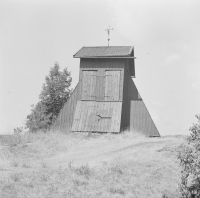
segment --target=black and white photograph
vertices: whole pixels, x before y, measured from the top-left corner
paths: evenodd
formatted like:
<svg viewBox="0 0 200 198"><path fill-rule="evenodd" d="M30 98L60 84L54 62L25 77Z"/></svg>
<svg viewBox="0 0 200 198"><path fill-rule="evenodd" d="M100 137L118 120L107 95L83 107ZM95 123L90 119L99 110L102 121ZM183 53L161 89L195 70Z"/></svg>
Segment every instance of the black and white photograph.
<svg viewBox="0 0 200 198"><path fill-rule="evenodd" d="M0 198L200 198L200 1L196 0L0 0Z"/></svg>

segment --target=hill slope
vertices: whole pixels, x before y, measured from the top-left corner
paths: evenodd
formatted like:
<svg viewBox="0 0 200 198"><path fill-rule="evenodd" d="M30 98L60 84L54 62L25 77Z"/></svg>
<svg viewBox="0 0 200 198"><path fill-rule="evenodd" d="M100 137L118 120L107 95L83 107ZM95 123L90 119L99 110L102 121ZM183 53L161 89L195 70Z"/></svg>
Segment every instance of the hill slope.
<svg viewBox="0 0 200 198"><path fill-rule="evenodd" d="M42 197L50 198L63 197L75 197L79 198L84 197L129 197L148 198L174 197L178 198L178 185L180 181L180 169L176 157L179 146L185 142L185 137L177 136L154 138L148 138L129 132L117 135L113 134L106 134L102 135L96 134L89 135L83 134L44 133L9 136L0 136L0 179L1 197L37 198Z"/></svg>

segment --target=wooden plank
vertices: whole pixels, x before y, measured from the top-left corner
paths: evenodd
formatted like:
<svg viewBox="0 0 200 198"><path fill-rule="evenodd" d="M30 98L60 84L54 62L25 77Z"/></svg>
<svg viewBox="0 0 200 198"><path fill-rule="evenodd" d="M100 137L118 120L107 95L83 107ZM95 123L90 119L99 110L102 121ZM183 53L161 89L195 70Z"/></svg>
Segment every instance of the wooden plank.
<svg viewBox="0 0 200 198"><path fill-rule="evenodd" d="M114 125L113 132L118 132L117 128L118 129L119 122L120 122L118 113L118 109L119 107L118 102L115 102L114 105L115 106L114 109L115 109L114 118L113 117L114 121L115 124Z"/></svg>
<svg viewBox="0 0 200 198"><path fill-rule="evenodd" d="M101 116L100 123L100 132L106 132L106 128L104 118L103 117L107 116L105 115L106 107L106 102L101 102L103 103L99 103L101 104L100 109L101 107L101 111L100 116Z"/></svg>
<svg viewBox="0 0 200 198"><path fill-rule="evenodd" d="M81 105L80 101L79 103L78 101L76 108L74 119L74 121L72 122L74 122L72 127L72 131L77 131L78 129L78 127L80 119Z"/></svg>
<svg viewBox="0 0 200 198"><path fill-rule="evenodd" d="M123 71L120 72L124 74L125 75L121 75L121 78L123 78L123 87L121 87L121 89L120 93L122 93L123 94L119 97L122 98L119 100L123 101L122 108L122 117L121 126L121 130L125 130L129 128L130 126L130 98L129 94L130 96L129 85L129 78L130 76L128 72L128 65L127 62Z"/></svg>
<svg viewBox="0 0 200 198"><path fill-rule="evenodd" d="M112 114L113 118L113 121L112 119L113 123L113 126L110 132L115 132L116 119L116 115L117 111L116 113L117 103L115 102L112 103L113 107L113 116Z"/></svg>
<svg viewBox="0 0 200 198"><path fill-rule="evenodd" d="M101 111L102 109L101 117L102 117L103 117L103 118L100 118L102 119L100 121L102 126L101 126L100 130L103 132L107 132L108 130L108 128L106 126L106 122L105 118L104 118L105 117L107 116L105 111L107 110L107 102L103 102L102 104Z"/></svg>
<svg viewBox="0 0 200 198"><path fill-rule="evenodd" d="M80 117L78 122L76 131L82 131L82 123L84 118L85 110L85 105L86 107L85 103L82 102L84 101L80 101L81 105L80 110Z"/></svg>
<svg viewBox="0 0 200 198"><path fill-rule="evenodd" d="M93 132L97 131L98 124L97 121L98 121L97 118L97 114L98 108L97 107L97 103L95 102L92 107L92 112L90 116L91 116L91 123L89 123L90 125L90 131Z"/></svg>
<svg viewBox="0 0 200 198"><path fill-rule="evenodd" d="M87 86L86 81L87 83L86 79L87 80L86 76L86 72L84 71L82 71L82 84L81 88L82 86L81 91L82 91L81 98L82 99L84 100L86 98L85 94L86 96L86 92L85 87Z"/></svg>
<svg viewBox="0 0 200 198"><path fill-rule="evenodd" d="M122 104L120 101L117 106L118 106L117 109L117 113L118 117L117 122L117 127L116 125L117 129L116 127L116 132L120 132L121 120L122 108Z"/></svg>
<svg viewBox="0 0 200 198"><path fill-rule="evenodd" d="M91 98L92 96L91 100L96 100L96 93L97 79L97 71L93 71L93 76L91 84L92 84L92 89Z"/></svg>
<svg viewBox="0 0 200 198"><path fill-rule="evenodd" d="M104 101L105 100L104 95L105 97L105 90L104 92L105 88L105 77L104 70L102 67L100 70L100 87L101 85L100 93L100 97L99 101Z"/></svg>
<svg viewBox="0 0 200 198"><path fill-rule="evenodd" d="M114 101L118 101L119 99L120 84L120 71L113 71L113 84L114 82L113 89L113 99Z"/></svg>
<svg viewBox="0 0 200 198"><path fill-rule="evenodd" d="M81 102L84 103L84 111L82 113L83 116L82 121L81 131L85 131L86 119L87 119L88 111L89 110L88 105L90 105L91 102L89 101L85 102Z"/></svg>
<svg viewBox="0 0 200 198"><path fill-rule="evenodd" d="M105 103L106 105L107 113L107 117L109 117L111 118L106 120L107 124L107 131L105 132L109 132L110 130L112 119L112 114L113 110L112 103L110 102Z"/></svg>
<svg viewBox="0 0 200 198"><path fill-rule="evenodd" d="M124 94L123 90L125 78L124 73L125 75L125 69L123 68L120 73L120 79L119 92L119 101L123 101L123 92Z"/></svg>
<svg viewBox="0 0 200 198"><path fill-rule="evenodd" d="M96 70L94 71L82 71L82 95L81 99L84 100L95 100L96 94L96 76L97 72Z"/></svg>
<svg viewBox="0 0 200 198"><path fill-rule="evenodd" d="M93 78L93 71L88 71L87 76L87 89L86 87L87 91L87 95L86 98L88 100L92 100L92 94L94 97L95 94L93 92L93 84L92 86Z"/></svg>
<svg viewBox="0 0 200 198"><path fill-rule="evenodd" d="M105 101L119 101L120 97L120 71L106 71L105 93Z"/></svg>
<svg viewBox="0 0 200 198"><path fill-rule="evenodd" d="M70 130L75 131L77 130L78 123L79 123L81 106L81 101L78 101L77 104L74 117L72 127L72 129Z"/></svg>
<svg viewBox="0 0 200 198"><path fill-rule="evenodd" d="M120 73L122 72L118 71L117 71L116 75L117 73L117 88L116 86L117 90L117 96L116 100L118 100L119 102L120 98Z"/></svg>
<svg viewBox="0 0 200 198"><path fill-rule="evenodd" d="M112 117L112 121L110 129L109 133L110 132L120 132L121 115L121 112L122 102L112 102L111 104L113 107Z"/></svg>
<svg viewBox="0 0 200 198"><path fill-rule="evenodd" d="M83 105L85 105L85 111L81 113L85 116L83 120L83 121L82 125L83 123L81 130L83 131L87 131L87 124L88 114L90 110L89 105L90 107L90 101L82 101Z"/></svg>
<svg viewBox="0 0 200 198"><path fill-rule="evenodd" d="M102 111L101 106L102 103L101 102L96 102L96 114L97 120L96 127L97 125L96 130L98 133L101 129L101 124L99 115L101 114L101 109Z"/></svg>
<svg viewBox="0 0 200 198"><path fill-rule="evenodd" d="M85 114L86 118L86 122L85 120L84 130L83 131L91 132L90 131L90 123L91 125L90 120L91 119L90 116L92 112L92 106L91 102L86 103L88 104L87 108L88 108L86 116Z"/></svg>
<svg viewBox="0 0 200 198"><path fill-rule="evenodd" d="M93 127L94 123L94 116L95 114L94 109L94 105L91 104L89 107L90 109L90 113L88 115L88 120L87 124L88 130L86 131L91 132L92 132Z"/></svg>
<svg viewBox="0 0 200 198"><path fill-rule="evenodd" d="M96 96L96 101L100 100L99 99L100 85L100 80L99 73L99 69L97 73L96 84L96 88L95 92Z"/></svg>
<svg viewBox="0 0 200 198"><path fill-rule="evenodd" d="M117 93L120 92L116 90L120 88L118 87L117 86L118 82L117 84L118 79L117 78L116 71L113 71L112 78L113 83L112 92L113 97L112 100L115 101L120 99L118 98L117 97Z"/></svg>
<svg viewBox="0 0 200 198"><path fill-rule="evenodd" d="M83 71L82 74L82 95L81 99L86 100L87 100L88 88L88 76L87 78L88 74L88 71Z"/></svg>
<svg viewBox="0 0 200 198"><path fill-rule="evenodd" d="M89 126L89 130L92 132L96 131L96 123L97 119L96 114L97 107L97 103L95 102L91 107L91 109L90 120L88 124Z"/></svg>
<svg viewBox="0 0 200 198"><path fill-rule="evenodd" d="M114 108L113 109L112 114L112 118L110 128L108 132L113 132L114 131L115 119L115 103L117 102L110 102L110 107Z"/></svg>
<svg viewBox="0 0 200 198"><path fill-rule="evenodd" d="M110 97L112 96L112 92L111 87L112 87L111 74L112 76L111 71L105 71L106 76L105 79L105 101L110 101L111 100Z"/></svg>
<svg viewBox="0 0 200 198"><path fill-rule="evenodd" d="M98 79L97 85L96 88L96 101L99 101L100 99L101 85L100 71L100 69L98 69L97 79Z"/></svg>
<svg viewBox="0 0 200 198"><path fill-rule="evenodd" d="M93 106L93 115L92 113L93 117L91 131L94 132L98 132L98 119L97 115L99 110L98 102L95 102Z"/></svg>
<svg viewBox="0 0 200 198"><path fill-rule="evenodd" d="M114 109L113 114L113 124L114 122L112 129L113 130L110 132L115 132L116 131L117 117L118 119L117 112L117 102L113 102L112 105L113 103L113 111Z"/></svg>

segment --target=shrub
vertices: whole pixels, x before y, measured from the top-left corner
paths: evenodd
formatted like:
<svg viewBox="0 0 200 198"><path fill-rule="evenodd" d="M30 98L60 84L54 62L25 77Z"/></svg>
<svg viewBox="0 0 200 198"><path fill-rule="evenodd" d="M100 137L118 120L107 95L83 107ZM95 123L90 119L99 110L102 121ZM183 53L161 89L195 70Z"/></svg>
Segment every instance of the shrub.
<svg viewBox="0 0 200 198"><path fill-rule="evenodd" d="M182 169L181 174L181 179L180 190L182 198L199 198L200 196L200 114L195 117L198 119L198 123L194 124L193 125L190 129L191 133L189 137L188 138L188 143L187 145L183 145L181 146L181 150L179 153L178 158Z"/></svg>
<svg viewBox="0 0 200 198"><path fill-rule="evenodd" d="M23 127L17 127L13 129L14 134L21 134L23 131Z"/></svg>

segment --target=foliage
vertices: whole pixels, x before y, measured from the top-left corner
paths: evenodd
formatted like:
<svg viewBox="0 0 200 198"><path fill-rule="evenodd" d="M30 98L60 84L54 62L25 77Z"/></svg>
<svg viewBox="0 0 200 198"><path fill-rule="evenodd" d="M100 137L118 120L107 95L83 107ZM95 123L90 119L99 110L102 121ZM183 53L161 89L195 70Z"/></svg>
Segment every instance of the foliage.
<svg viewBox="0 0 200 198"><path fill-rule="evenodd" d="M181 179L180 190L182 197L183 198L195 198L200 197L200 115L197 115L198 123L194 124L193 125L190 129L191 133L188 139L188 144L186 145L182 145L181 151L179 153L178 158L180 162L180 164L182 168L182 174Z"/></svg>
<svg viewBox="0 0 200 198"><path fill-rule="evenodd" d="M67 101L70 96L72 91L70 88L72 80L70 72L69 73L66 67L61 73L59 65L57 62L54 65L54 67L50 69L49 76L46 76L45 81L43 85L42 90L39 97L40 101L34 106L32 106L31 113L27 116L27 120L26 124L27 128L29 128L30 131L35 132L39 130L45 130L49 129L52 123L54 122L63 106Z"/></svg>
<svg viewBox="0 0 200 198"><path fill-rule="evenodd" d="M71 93L71 90L69 89L71 85L72 80L70 76L71 75L70 72L68 72L66 68L61 73L59 70L60 68L57 62L54 66L50 71L49 76L46 77L46 84L43 84L43 89L40 95L40 98L46 108L45 110L46 110L45 114L48 115L52 113L51 120L55 117L57 117L60 111L63 106L67 101Z"/></svg>
<svg viewBox="0 0 200 198"><path fill-rule="evenodd" d="M21 134L23 131L23 127L17 127L13 129L14 134Z"/></svg>
<svg viewBox="0 0 200 198"><path fill-rule="evenodd" d="M26 125L28 129L32 132L35 132L39 130L47 130L50 126L51 122L50 120L50 116L53 114L46 115L46 108L44 104L40 101L35 105L36 106L32 105L31 114L30 113L27 117Z"/></svg>

